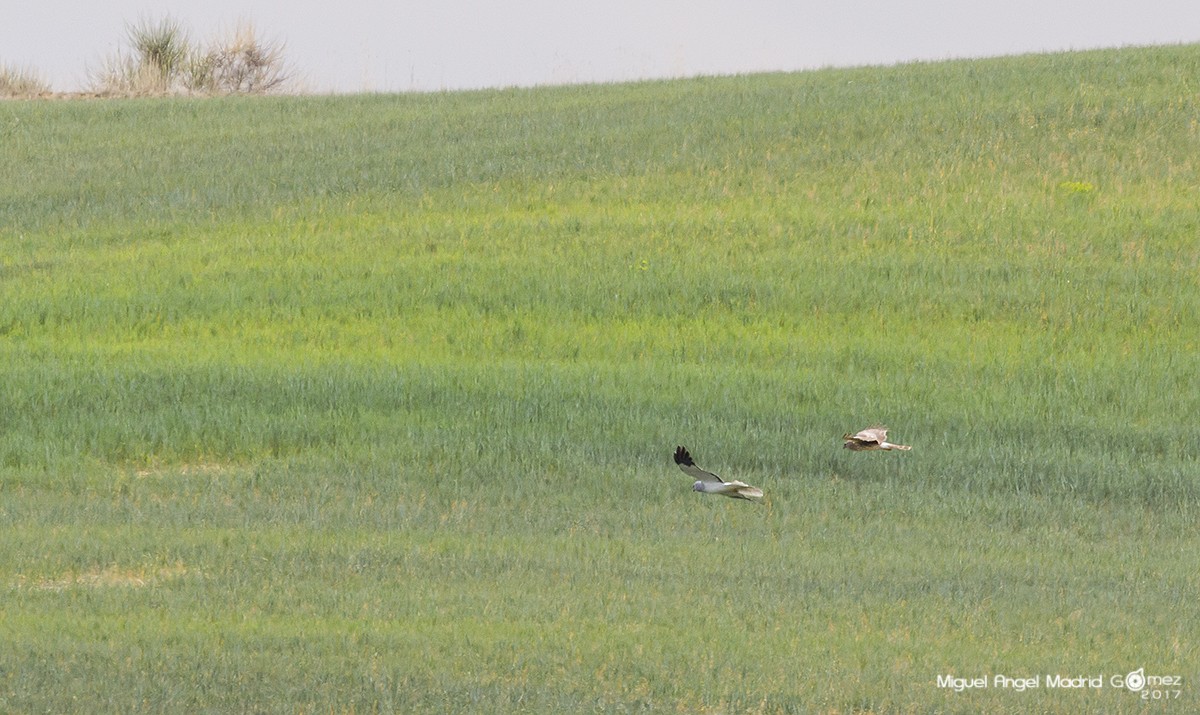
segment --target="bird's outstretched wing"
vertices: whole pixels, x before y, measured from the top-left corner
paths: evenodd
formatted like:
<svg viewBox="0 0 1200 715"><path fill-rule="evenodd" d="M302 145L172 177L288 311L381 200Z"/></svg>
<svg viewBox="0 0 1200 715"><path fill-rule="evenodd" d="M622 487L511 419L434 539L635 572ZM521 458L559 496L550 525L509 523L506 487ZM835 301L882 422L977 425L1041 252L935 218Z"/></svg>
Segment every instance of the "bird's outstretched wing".
<svg viewBox="0 0 1200 715"><path fill-rule="evenodd" d="M883 426L878 426L865 429L857 433L854 437L861 441L881 444L886 441L888 428Z"/></svg>
<svg viewBox="0 0 1200 715"><path fill-rule="evenodd" d="M761 488L752 486L740 481L725 482L719 489L721 494L729 497L745 499L751 501L761 501L763 498L763 492Z"/></svg>
<svg viewBox="0 0 1200 715"><path fill-rule="evenodd" d="M693 478L703 482L719 484L726 483L719 476L698 467L685 447L679 445L674 454L674 460L683 472Z"/></svg>

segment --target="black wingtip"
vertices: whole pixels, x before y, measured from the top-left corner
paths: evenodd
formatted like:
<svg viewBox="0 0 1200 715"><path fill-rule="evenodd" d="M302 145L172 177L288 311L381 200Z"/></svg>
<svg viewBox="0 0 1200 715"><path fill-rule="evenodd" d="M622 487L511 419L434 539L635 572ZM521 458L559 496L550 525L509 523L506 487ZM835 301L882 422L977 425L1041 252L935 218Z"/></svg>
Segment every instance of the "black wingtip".
<svg viewBox="0 0 1200 715"><path fill-rule="evenodd" d="M677 446L674 456L674 460L676 464L686 466L693 466L696 465L685 447L681 446Z"/></svg>

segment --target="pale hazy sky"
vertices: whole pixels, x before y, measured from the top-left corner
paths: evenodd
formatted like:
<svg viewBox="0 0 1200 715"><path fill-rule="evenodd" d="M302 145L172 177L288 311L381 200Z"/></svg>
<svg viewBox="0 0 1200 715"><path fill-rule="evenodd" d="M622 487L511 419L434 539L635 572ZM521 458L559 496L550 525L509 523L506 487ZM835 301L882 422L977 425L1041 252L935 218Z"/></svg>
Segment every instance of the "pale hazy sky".
<svg viewBox="0 0 1200 715"><path fill-rule="evenodd" d="M120 47L126 22L170 15L189 29L193 39L203 40L250 20L263 36L285 42L287 55L311 91L403 91L539 85L801 69L1049 51L1200 41L1200 0L765 0L341 0L0 0L0 63L35 69L59 91L83 88L88 70Z"/></svg>

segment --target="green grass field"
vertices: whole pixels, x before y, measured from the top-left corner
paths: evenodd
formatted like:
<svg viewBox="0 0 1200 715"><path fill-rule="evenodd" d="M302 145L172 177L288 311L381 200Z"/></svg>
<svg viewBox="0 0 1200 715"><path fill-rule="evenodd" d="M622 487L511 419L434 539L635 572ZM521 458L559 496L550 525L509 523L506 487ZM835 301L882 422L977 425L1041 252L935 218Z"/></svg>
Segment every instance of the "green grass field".
<svg viewBox="0 0 1200 715"><path fill-rule="evenodd" d="M1200 319L1200 45L624 85L389 96L5 102L0 105L0 704L3 712L191 712L1184 713L1200 707L1200 480ZM765 489L763 506L693 493L669 455L686 444L702 466ZM882 421L912 452L872 454L841 450L840 435ZM1183 682L1129 693L1109 679L1139 669ZM1049 688L1054 676L1103 676L1103 688ZM938 687L949 676L990 678L987 690ZM1027 691L992 685L994 675L1041 678Z"/></svg>

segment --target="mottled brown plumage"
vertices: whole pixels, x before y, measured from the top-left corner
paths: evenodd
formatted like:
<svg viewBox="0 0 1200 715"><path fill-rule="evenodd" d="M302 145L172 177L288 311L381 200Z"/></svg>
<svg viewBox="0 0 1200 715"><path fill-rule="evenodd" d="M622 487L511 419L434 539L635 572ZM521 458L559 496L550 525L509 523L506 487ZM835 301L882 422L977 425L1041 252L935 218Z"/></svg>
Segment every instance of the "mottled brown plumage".
<svg viewBox="0 0 1200 715"><path fill-rule="evenodd" d="M886 441L888 428L883 426L867 428L853 435L848 433L843 436L844 448L854 451L895 450L911 450L911 446L890 443Z"/></svg>

